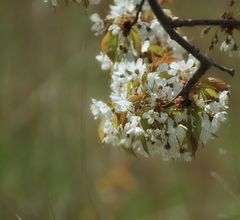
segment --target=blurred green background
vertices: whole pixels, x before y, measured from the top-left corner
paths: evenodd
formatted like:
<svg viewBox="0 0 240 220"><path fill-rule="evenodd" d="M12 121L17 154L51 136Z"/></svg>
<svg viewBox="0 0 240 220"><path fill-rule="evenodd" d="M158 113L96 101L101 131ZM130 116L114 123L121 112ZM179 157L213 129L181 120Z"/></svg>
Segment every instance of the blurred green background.
<svg viewBox="0 0 240 220"><path fill-rule="evenodd" d="M239 164L240 154L240 115L239 58L230 58L217 50L209 54L221 63L234 67L238 71L234 79L212 68L210 73L226 80L231 86L231 104L229 122L222 127L218 139L212 141L203 149L199 149L196 160L191 163L179 162L164 162L158 157L146 160L138 160L110 147L102 147L97 136L97 123L92 118L89 108L91 97L107 100L109 92L107 75L100 71L100 67L94 58L99 50L100 38L94 37L90 30L89 14L97 10L103 14L107 12L108 1L104 1L100 8L93 8L87 11L73 4L68 7L61 7L55 15L51 8L40 0L0 1L0 154L0 220L16 219L21 220L134 220L191 220L240 219L240 168ZM175 0L170 7L175 15L184 18L216 18L226 9L227 0ZM204 39L200 37L200 28L184 29L189 39L202 49L206 49L214 32ZM239 2L235 7L240 10Z"/></svg>

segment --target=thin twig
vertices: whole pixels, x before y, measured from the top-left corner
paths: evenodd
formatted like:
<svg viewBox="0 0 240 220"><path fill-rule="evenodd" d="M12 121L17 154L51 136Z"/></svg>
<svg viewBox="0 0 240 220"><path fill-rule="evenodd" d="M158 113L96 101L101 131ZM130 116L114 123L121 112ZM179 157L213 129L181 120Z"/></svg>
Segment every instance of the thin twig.
<svg viewBox="0 0 240 220"><path fill-rule="evenodd" d="M129 21L125 22L124 27L123 35L126 36L128 36L132 28L136 23L137 25L138 20L144 4L145 2L145 0L141 0L140 5L139 3L138 8L135 16L133 21Z"/></svg>
<svg viewBox="0 0 240 220"><path fill-rule="evenodd" d="M141 0L141 3L139 4L137 12L135 17L131 24L131 27L135 25L137 22L139 18L139 16L142 10L143 6L145 2L145 0Z"/></svg>
<svg viewBox="0 0 240 220"><path fill-rule="evenodd" d="M180 45L188 52L194 56L200 63L200 68L195 72L193 76L188 82L185 87L177 96L177 97L181 95L186 97L192 88L198 81L207 71L209 69L213 66L217 68L222 71L224 71L228 73L232 76L234 75L234 70L228 68L216 63L211 59L206 56L197 48L182 37L175 29L174 24L174 20L170 17L166 15L161 7L158 3L157 0L148 0L150 6L153 12L165 30L173 40L174 40Z"/></svg>
<svg viewBox="0 0 240 220"><path fill-rule="evenodd" d="M212 66L213 66L224 72L227 72L228 73L232 76L236 75L235 74L235 70L231 68L228 68L220 64L218 64L213 61L212 62Z"/></svg>

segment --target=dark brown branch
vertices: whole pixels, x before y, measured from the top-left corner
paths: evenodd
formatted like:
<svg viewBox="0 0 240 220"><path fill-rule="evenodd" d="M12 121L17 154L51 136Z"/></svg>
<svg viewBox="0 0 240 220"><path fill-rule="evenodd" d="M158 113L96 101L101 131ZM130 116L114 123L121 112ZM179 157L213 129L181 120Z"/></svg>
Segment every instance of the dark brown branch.
<svg viewBox="0 0 240 220"><path fill-rule="evenodd" d="M191 44L186 40L176 31L174 26L173 24L174 20L166 15L161 7L158 3L157 0L148 0L150 6L153 12L165 30L173 40L174 40L180 45L188 52L194 56L200 63L200 68L196 71L191 79L190 79L185 87L177 96L184 96L186 97L191 89L206 72L211 67L213 66L219 69L228 73L233 76L234 75L234 71L233 70L218 64L217 64L212 60L206 56L197 48Z"/></svg>
<svg viewBox="0 0 240 220"><path fill-rule="evenodd" d="M183 89L178 95L179 96L187 97L190 90L191 90L192 86L196 84L199 80L206 72L210 67L209 66L201 65L200 66L198 69L192 77L188 82L186 86Z"/></svg>
<svg viewBox="0 0 240 220"><path fill-rule="evenodd" d="M170 17L166 16L160 5L157 2L157 0L148 0L151 7L155 15L159 21L162 25L165 30L173 40L174 40L179 44L187 51L190 53L197 59L201 62L206 64L207 66L211 65L211 61L203 54L199 51L199 49L192 45L179 34L172 26L172 20Z"/></svg>
<svg viewBox="0 0 240 220"><path fill-rule="evenodd" d="M174 19L172 22L172 27L176 28L179 27L185 27L202 26L217 26L225 28L240 28L240 21L238 20L232 20L214 19Z"/></svg>
<svg viewBox="0 0 240 220"><path fill-rule="evenodd" d="M226 72L230 74L232 76L236 75L235 74L235 70L231 68L228 68L222 65L218 64L214 62L212 62L212 66L213 66L224 72Z"/></svg>

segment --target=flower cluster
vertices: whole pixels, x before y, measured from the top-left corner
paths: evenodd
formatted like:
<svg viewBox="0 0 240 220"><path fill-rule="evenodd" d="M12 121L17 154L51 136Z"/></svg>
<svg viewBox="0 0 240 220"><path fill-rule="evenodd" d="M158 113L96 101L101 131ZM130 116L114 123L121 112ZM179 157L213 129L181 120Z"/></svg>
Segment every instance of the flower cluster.
<svg viewBox="0 0 240 220"><path fill-rule="evenodd" d="M175 41L171 40L152 13L147 3L143 7L136 23L133 23L139 7L140 0L114 0L115 4L110 6L110 12L104 20L97 14L92 14L91 19L94 23L92 28L97 35L104 34L101 47L101 52L96 58L101 64L102 70L108 71L111 78L111 88L110 101L106 103L92 99L91 110L95 119L100 119L99 134L102 143L109 144L115 147L121 148L134 155L147 157L160 154L164 160L181 158L187 161L191 161L200 145L204 145L211 138L215 137L221 123L227 119L228 97L228 86L221 80L210 78L196 84L187 97L177 96L200 65L199 62L180 47ZM169 10L164 10L168 15L173 16Z"/></svg>
<svg viewBox="0 0 240 220"><path fill-rule="evenodd" d="M82 3L84 7L88 7L89 3L91 5L95 5L100 3L102 1L100 0L72 0L73 2L78 3ZM50 2L52 5L52 6L57 7L61 1L62 0L42 0L46 3ZM64 0L65 3L67 3L71 0Z"/></svg>
<svg viewBox="0 0 240 220"><path fill-rule="evenodd" d="M224 32L226 36L225 41L223 41L220 47L220 50L224 52L227 52L230 56L235 55L240 55L240 50L238 46L234 37L235 28L233 27L223 28L222 26L221 31L222 32ZM229 10L231 11L227 11L220 17L225 20L236 20L236 18L233 11ZM235 5L235 1L230 1L230 8Z"/></svg>
<svg viewBox="0 0 240 220"><path fill-rule="evenodd" d="M224 38L225 40L221 42L220 47L220 51L227 53L228 53L229 56L239 56L240 54L240 49L237 42L234 34L235 28L222 28L224 27L220 28L221 32L219 32L224 34ZM216 32L210 44L208 49L211 50L215 49L215 48L219 43L220 40L219 39L218 32ZM203 37L208 34L211 29L211 27L207 27L202 30L202 37Z"/></svg>
<svg viewBox="0 0 240 220"><path fill-rule="evenodd" d="M231 56L235 55L239 56L240 54L240 49L236 40L237 39L236 34L236 32L239 32L239 27L235 27L230 25L227 27L221 26L216 30L209 47L209 50L213 50L219 43L220 39L219 35L223 35L224 39L225 40L221 42L220 47L220 51L227 53ZM221 19L227 21L236 21L238 16L233 12L232 8L235 4L235 1L232 0L228 2L231 10L227 11L222 14ZM212 26L208 26L202 30L202 37L203 37L209 33L212 29Z"/></svg>

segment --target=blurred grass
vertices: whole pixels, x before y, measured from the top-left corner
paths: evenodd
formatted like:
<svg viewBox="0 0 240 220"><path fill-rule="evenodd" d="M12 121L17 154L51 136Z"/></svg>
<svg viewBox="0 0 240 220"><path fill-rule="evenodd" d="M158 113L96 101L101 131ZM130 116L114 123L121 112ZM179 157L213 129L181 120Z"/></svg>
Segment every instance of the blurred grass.
<svg viewBox="0 0 240 220"><path fill-rule="evenodd" d="M109 93L107 76L100 69L94 57L98 52L100 39L93 37L88 19L89 12L73 5L59 10L56 14L46 5L39 0L5 1L0 2L0 104L0 219L18 219L18 215L22 220L69 219L93 220L97 219L118 220L142 220L162 219L166 220L239 219L240 211L239 193L240 189L239 149L240 143L239 129L240 119L239 115L240 103L239 86L240 78L238 72L233 79L212 69L211 74L221 75L232 87L232 97L229 122L219 132L220 138L209 143L203 150L199 149L197 160L190 164L182 162L162 162L160 158L145 160L137 160L109 147L102 147L97 136L97 122L93 121L89 111L91 97L106 100ZM209 1L192 0L179 1L175 0L172 9L175 14L185 18L218 17L225 9L226 1L213 0ZM223 63L240 70L239 58L230 58L216 50L211 56ZM200 28L184 29L192 41L202 48L207 48L208 41L199 37ZM105 14L107 2L105 2L100 11ZM226 155L219 154L219 149L226 149Z"/></svg>

